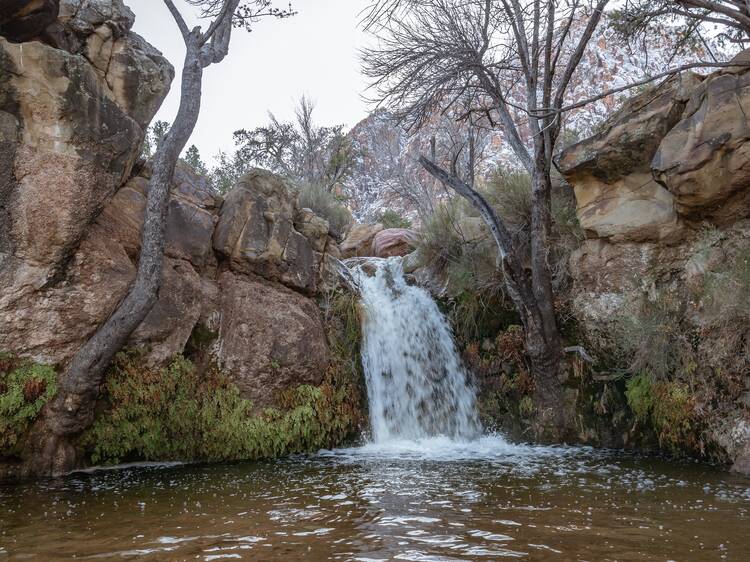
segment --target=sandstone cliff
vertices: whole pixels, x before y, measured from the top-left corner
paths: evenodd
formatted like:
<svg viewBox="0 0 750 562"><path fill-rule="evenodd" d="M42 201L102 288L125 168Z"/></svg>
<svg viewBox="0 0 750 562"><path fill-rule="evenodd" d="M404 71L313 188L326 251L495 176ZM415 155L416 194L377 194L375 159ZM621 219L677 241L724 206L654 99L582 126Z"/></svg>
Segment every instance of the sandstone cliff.
<svg viewBox="0 0 750 562"><path fill-rule="evenodd" d="M729 67L704 77L688 72L630 100L606 122L598 134L564 151L556 164L575 190L579 219L588 237L571 258L571 272L574 279L572 308L591 340L616 364L614 340L620 339L625 362L660 387L686 393L685 410L691 417L691 445L734 463L737 469L747 471L750 454L750 319L747 306L750 245L750 124L747 117L750 106L750 73L745 66ZM737 60L748 61L749 53L742 53Z"/></svg>
<svg viewBox="0 0 750 562"><path fill-rule="evenodd" d="M170 88L175 71L162 55L131 30L135 15L119 0L62 0L58 2L16 2L0 11L0 200L0 352L61 368L124 298L136 274L150 173L150 165L139 160L144 132ZM333 359L317 299L330 285L329 260L339 254L326 221L298 204L297 192L285 181L260 169L249 172L223 200L185 164L177 167L167 221L167 257L159 300L127 345L144 350L143 361L150 366L162 366L184 351L193 336L210 334L209 362L218 366L257 410L276 403L279 393L305 385L320 385Z"/></svg>

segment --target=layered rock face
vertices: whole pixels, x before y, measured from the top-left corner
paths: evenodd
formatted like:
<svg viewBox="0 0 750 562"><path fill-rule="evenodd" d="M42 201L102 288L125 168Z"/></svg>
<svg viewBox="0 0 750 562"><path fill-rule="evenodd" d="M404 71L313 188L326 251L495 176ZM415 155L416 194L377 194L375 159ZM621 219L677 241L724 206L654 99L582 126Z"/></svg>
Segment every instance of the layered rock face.
<svg viewBox="0 0 750 562"><path fill-rule="evenodd" d="M0 142L2 149L0 172L0 245L1 283L6 289L0 299L0 309L17 306L29 287L37 288L54 283L61 277L90 225L116 191L129 176L138 156L145 129L168 92L174 73L172 66L158 52L129 30L134 21L133 13L119 1L65 0L61 4L61 17L31 41L17 44L0 36ZM50 30L69 40L59 42L46 34ZM38 3L27 2L29 10ZM99 45L102 36L109 38Z"/></svg>
<svg viewBox="0 0 750 562"><path fill-rule="evenodd" d="M567 149L557 158L557 166L576 191L579 219L589 238L572 256L571 271L574 278L573 305L576 315L592 338L611 332L618 317L631 313L639 301L674 308L671 323L675 330L684 332L688 350L697 358L687 369L705 381L704 387L727 387L698 405L711 421L705 446L718 448L727 460L736 462L736 468L747 467L750 448L750 412L745 404L750 395L750 348L741 342L747 340L747 302L739 309L730 301L745 290L741 271L750 254L750 122L747 117L750 106L750 73L746 67L730 67L704 77L686 73L632 99L605 123L601 133ZM729 321L735 311L740 322ZM745 52L738 57L746 61L750 56Z"/></svg>
<svg viewBox="0 0 750 562"><path fill-rule="evenodd" d="M15 29L0 40L0 350L63 367L80 346L115 309L127 293L136 274L150 174L149 165L137 164L145 129L168 92L175 71L164 58L131 30L135 16L120 0L60 0L58 19L32 29L16 9L10 16L0 12L1 30ZM330 357L319 308L313 298L331 283L329 263L339 253L325 220L298 206L296 192L282 179L257 169L244 178L224 200L213 194L206 180L180 164L176 172L167 221L167 257L159 300L127 345L146 347L148 360L158 364L183 351L196 330L210 334L212 357L258 407L273 403L277 390L322 382ZM16 3L30 10L37 2Z"/></svg>

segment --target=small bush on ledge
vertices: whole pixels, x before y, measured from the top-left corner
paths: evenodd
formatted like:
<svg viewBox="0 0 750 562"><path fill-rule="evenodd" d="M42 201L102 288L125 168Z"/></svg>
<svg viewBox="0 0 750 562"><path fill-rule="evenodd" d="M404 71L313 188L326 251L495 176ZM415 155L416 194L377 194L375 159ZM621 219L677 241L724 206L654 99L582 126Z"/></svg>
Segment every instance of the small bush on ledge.
<svg viewBox="0 0 750 562"><path fill-rule="evenodd" d="M255 412L251 402L241 397L238 388L215 367L202 372L184 357L177 357L165 369L154 369L143 366L138 353L128 352L119 355L108 377L105 388L106 406L83 439L93 463L114 464L130 460L159 460L208 461L251 460L312 451L341 444L356 426L356 410L347 403L350 393L346 382L342 383L333 371L329 372L326 380L320 387L302 386L286 391L279 398L277 407Z"/></svg>

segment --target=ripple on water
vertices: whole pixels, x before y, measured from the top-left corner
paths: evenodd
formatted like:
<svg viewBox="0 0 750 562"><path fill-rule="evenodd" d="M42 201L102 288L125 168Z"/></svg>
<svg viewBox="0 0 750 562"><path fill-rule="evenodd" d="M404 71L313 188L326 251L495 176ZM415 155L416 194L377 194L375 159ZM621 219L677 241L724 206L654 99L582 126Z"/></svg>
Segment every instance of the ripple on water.
<svg viewBox="0 0 750 562"><path fill-rule="evenodd" d="M39 483L0 487L0 560L36 559L54 561L74 558L161 560L290 560L394 560L606 559L675 560L714 559L741 560L750 549L750 481L693 463L671 462L581 448L512 445L496 435L470 442L456 442L440 438L343 449L278 462L212 466L133 466L114 471L97 471Z"/></svg>

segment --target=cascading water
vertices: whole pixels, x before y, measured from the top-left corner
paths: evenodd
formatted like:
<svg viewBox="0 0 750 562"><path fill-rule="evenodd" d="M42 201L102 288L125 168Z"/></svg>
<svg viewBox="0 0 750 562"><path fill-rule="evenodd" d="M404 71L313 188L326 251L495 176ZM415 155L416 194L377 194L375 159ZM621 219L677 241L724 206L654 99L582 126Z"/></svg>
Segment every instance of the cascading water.
<svg viewBox="0 0 750 562"><path fill-rule="evenodd" d="M377 443L401 440L416 440L440 436L456 440L468 440L480 436L481 428L477 413L475 389L470 385L460 360L450 328L431 296L423 289L407 284L399 258L367 261L370 267L375 266L375 273L369 276L362 264L354 270L365 310L362 357L367 383L373 439Z"/></svg>

